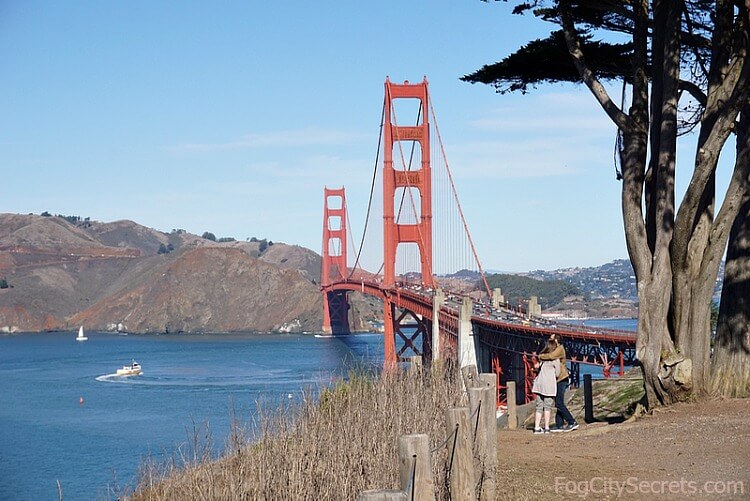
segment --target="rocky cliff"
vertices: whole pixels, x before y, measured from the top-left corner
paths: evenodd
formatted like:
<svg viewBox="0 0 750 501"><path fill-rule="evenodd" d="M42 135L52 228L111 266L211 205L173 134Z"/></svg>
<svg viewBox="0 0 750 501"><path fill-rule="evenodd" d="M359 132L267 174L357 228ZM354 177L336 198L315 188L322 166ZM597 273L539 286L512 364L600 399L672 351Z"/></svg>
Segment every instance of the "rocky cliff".
<svg viewBox="0 0 750 501"><path fill-rule="evenodd" d="M49 216L0 214L0 279L4 278L8 287L0 289L0 329L7 332L73 329L80 325L93 330L113 330L119 325L133 332L319 331L322 321L322 300L318 288L320 257L310 250L280 243L260 246L258 242L214 242L180 230L164 233L127 221L108 223L85 221L70 222L61 217Z"/></svg>

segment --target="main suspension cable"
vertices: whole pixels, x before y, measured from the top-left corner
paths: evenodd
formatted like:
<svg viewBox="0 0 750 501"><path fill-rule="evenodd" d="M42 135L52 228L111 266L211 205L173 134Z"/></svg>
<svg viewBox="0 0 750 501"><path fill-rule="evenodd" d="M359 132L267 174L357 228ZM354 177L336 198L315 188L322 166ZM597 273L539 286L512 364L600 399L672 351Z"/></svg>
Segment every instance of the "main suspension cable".
<svg viewBox="0 0 750 501"><path fill-rule="evenodd" d="M381 149L386 102L384 97L384 100L381 115L380 130L377 150L370 190L367 210L365 223L362 237L357 254L356 260L351 272L347 278L351 278L359 263L368 227L377 175L380 151ZM381 264L381 271L384 265L385 264Z"/></svg>

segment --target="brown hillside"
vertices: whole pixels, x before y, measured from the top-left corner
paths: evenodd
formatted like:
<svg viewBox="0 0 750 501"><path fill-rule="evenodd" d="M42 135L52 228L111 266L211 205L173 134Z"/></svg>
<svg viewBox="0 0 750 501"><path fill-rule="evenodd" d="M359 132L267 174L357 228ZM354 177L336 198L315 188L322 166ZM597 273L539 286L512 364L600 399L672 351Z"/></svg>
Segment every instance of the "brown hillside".
<svg viewBox="0 0 750 501"><path fill-rule="evenodd" d="M260 259L266 262L277 265L283 268L300 270L310 279L318 283L320 279L321 261L321 257L317 254L309 250L299 246L282 244L275 244L266 248Z"/></svg>
<svg viewBox="0 0 750 501"><path fill-rule="evenodd" d="M322 304L318 286L321 256L303 247L278 243L266 246L260 253L260 242L215 242L181 231L163 233L126 220L107 223L87 220L74 225L62 218L28 215L0 214L0 278L6 278L11 288L0 290L0 332L59 330L71 330L82 324L88 329L113 330L122 322L129 332L318 331L322 323ZM372 298L363 298L351 294L352 329L367 329L382 316L382 305ZM171 246L172 252L158 254L161 245Z"/></svg>
<svg viewBox="0 0 750 501"><path fill-rule="evenodd" d="M152 229L137 224L128 220L122 220L109 223L92 222L85 227L85 231L99 242L110 247L116 247L135 248L140 250L143 255L148 255L157 254L160 244L168 244L168 238L165 234Z"/></svg>
<svg viewBox="0 0 750 501"><path fill-rule="evenodd" d="M52 250L60 250L64 248L79 248L102 247L103 245L85 232L61 218L30 215L3 214L0 218L0 247L14 246Z"/></svg>
<svg viewBox="0 0 750 501"><path fill-rule="evenodd" d="M70 319L71 324L81 324L104 330L119 322L124 323L127 330L138 332L186 332L271 331L294 325L293 330L316 330L320 328L322 307L320 294L315 286L295 270L284 270L252 258L238 249L213 247L192 249L154 269L138 283L106 298Z"/></svg>

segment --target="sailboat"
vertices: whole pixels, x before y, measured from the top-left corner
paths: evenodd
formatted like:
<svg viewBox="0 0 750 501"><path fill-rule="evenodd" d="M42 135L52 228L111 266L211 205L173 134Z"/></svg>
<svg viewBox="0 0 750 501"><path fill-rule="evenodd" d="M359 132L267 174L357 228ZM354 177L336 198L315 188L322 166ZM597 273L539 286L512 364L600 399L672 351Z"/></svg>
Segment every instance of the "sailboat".
<svg viewBox="0 0 750 501"><path fill-rule="evenodd" d="M76 338L77 341L87 341L88 339L89 338L84 335L84 331L82 326L81 325L78 332L78 336Z"/></svg>

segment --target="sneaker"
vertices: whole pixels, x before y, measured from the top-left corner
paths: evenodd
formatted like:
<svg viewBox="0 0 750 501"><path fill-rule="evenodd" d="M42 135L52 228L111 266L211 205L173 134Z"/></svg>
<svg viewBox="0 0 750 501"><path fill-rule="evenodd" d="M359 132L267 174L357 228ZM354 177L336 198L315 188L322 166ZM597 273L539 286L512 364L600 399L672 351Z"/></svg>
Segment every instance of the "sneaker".
<svg viewBox="0 0 750 501"><path fill-rule="evenodd" d="M565 430L566 432L565 427L553 427L548 430L552 433L564 432Z"/></svg>
<svg viewBox="0 0 750 501"><path fill-rule="evenodd" d="M549 428L545 428L543 431L544 434L548 434L550 433L550 429Z"/></svg>
<svg viewBox="0 0 750 501"><path fill-rule="evenodd" d="M577 423L572 423L574 424L569 424L564 427L563 430L564 432L568 432L573 431L579 428L579 424Z"/></svg>
<svg viewBox="0 0 750 501"><path fill-rule="evenodd" d="M533 432L533 434L543 434L544 432L545 431L541 428L535 428Z"/></svg>

